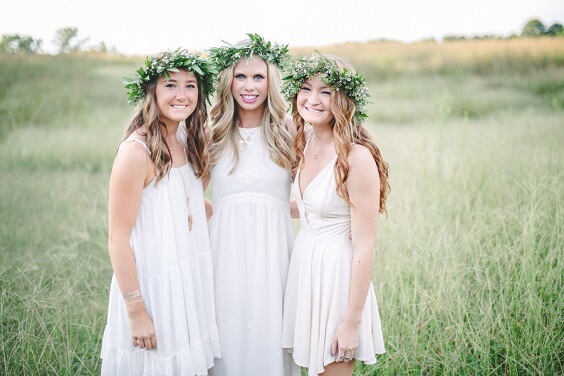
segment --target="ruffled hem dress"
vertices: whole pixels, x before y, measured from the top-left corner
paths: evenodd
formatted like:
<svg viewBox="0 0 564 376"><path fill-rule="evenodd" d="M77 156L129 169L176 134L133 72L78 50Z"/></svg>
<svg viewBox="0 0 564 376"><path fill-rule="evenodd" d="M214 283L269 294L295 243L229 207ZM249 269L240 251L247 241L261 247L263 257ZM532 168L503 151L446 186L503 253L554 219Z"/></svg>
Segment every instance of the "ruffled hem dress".
<svg viewBox="0 0 564 376"><path fill-rule="evenodd" d="M140 289L146 308L154 323L158 344L156 349L148 350L133 347L125 304L114 275L111 282L107 320L102 343L102 375L128 376L171 375L208 375L208 369L214 365L214 358L221 355L217 325L215 319L213 284L213 270L204 203L203 183L195 176L190 164L178 168L174 168L158 183L152 182L143 191L138 213L130 241L134 254ZM190 197L193 220L192 230L188 231L186 196L187 191ZM140 142L147 148L141 140L127 140Z"/></svg>
<svg viewBox="0 0 564 376"><path fill-rule="evenodd" d="M217 320L223 357L217 360L212 372L216 376L285 376L299 373L299 369L293 362L290 355L282 348L282 326L283 298L290 256L295 234L289 208L291 177L289 172L273 162L263 141L260 128L239 128L242 141L239 145L239 163L232 173L233 161L232 152L226 151L211 171L213 215L209 223L211 247L213 256Z"/></svg>
<svg viewBox="0 0 564 376"><path fill-rule="evenodd" d="M337 194L334 171L335 158L308 185L302 195L299 186L299 170L294 181L293 192L299 209L301 226L295 240L288 275L284 306L283 345L293 356L295 363L302 367L308 368L308 375L312 376L324 372L326 366L336 360L336 356L331 355L331 346L334 333L344 317L347 309L351 275L352 256L351 225L350 209L344 200ZM385 352L378 307L374 290L371 282L359 327L359 345L355 359L368 364L376 364L376 354L381 354Z"/></svg>

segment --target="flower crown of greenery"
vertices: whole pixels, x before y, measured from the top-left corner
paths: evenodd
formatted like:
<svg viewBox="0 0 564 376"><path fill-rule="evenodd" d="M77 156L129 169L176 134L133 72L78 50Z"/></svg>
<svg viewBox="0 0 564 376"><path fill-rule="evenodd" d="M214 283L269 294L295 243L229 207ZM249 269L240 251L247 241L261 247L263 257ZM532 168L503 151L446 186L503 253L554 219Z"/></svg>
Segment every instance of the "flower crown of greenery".
<svg viewBox="0 0 564 376"><path fill-rule="evenodd" d="M232 45L226 42L229 46L217 47L213 47L209 49L209 55L210 59L216 66L220 72L224 70L244 58L250 59L253 54L268 62L276 65L280 68L283 68L284 63L289 60L288 45L273 44L269 41L265 41L262 37L257 34L247 34L250 40L250 44L240 46Z"/></svg>
<svg viewBox="0 0 564 376"><path fill-rule="evenodd" d="M166 80L170 79L170 72L178 72L180 68L185 70L198 77L199 88L203 93L209 104L210 98L214 91L215 80L218 72L213 64L206 59L201 57L198 53L191 53L184 49L178 49L172 52L164 52L155 56L147 57L144 65L136 71L137 74L135 78L130 78L124 77L124 86L128 91L128 102L134 106L145 97L145 89L147 84L155 77L165 76Z"/></svg>
<svg viewBox="0 0 564 376"><path fill-rule="evenodd" d="M301 57L289 63L284 75L281 91L285 98L289 101L298 94L304 81L318 74L323 82L335 90L344 90L347 96L353 100L356 108L355 117L359 123L363 120L367 118L366 107L368 100L368 90L363 75L351 71L346 68L340 69L335 61L317 52L310 58Z"/></svg>

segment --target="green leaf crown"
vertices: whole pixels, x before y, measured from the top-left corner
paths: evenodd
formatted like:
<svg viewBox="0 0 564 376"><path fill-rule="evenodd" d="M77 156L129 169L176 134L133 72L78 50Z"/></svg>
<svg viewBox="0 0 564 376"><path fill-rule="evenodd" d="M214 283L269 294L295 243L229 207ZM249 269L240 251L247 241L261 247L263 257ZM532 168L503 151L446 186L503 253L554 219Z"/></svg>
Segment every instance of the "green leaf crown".
<svg viewBox="0 0 564 376"><path fill-rule="evenodd" d="M249 59L254 55L258 56L268 62L276 65L282 69L287 60L289 60L288 45L273 44L257 34L247 34L250 40L250 44L240 46L232 45L224 41L229 46L215 47L209 48L209 58L216 66L220 72L231 66L243 58Z"/></svg>
<svg viewBox="0 0 564 376"><path fill-rule="evenodd" d="M285 98L289 101L298 94L304 81L318 74L323 82L335 90L344 90L347 96L352 99L356 108L355 113L355 117L358 123L367 118L366 107L368 100L368 89L363 75L351 71L346 68L340 69L335 61L319 53L315 53L310 59L303 57L294 60L289 63L284 76L281 91Z"/></svg>
<svg viewBox="0 0 564 376"><path fill-rule="evenodd" d="M209 104L210 98L214 91L214 86L217 74L218 73L213 64L198 53L193 53L183 49L178 49L172 52L164 52L154 56L147 57L144 65L136 71L137 74L135 78L124 78L124 86L128 91L128 102L133 105L139 103L145 96L145 90L146 86L153 78L163 76L168 80L171 78L169 72L178 72L180 68L186 70L197 77L198 81L199 87Z"/></svg>

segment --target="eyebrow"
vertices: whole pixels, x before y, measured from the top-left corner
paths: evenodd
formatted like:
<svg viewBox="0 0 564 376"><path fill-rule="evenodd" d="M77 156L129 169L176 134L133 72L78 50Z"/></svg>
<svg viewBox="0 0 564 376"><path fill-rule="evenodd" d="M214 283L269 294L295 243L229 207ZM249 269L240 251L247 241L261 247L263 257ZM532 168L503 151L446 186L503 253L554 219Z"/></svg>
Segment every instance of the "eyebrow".
<svg viewBox="0 0 564 376"><path fill-rule="evenodd" d="M166 79L162 82L179 82L179 80L172 78L171 78L167 80ZM189 80L185 80L188 82L197 82L197 79L187 79Z"/></svg>

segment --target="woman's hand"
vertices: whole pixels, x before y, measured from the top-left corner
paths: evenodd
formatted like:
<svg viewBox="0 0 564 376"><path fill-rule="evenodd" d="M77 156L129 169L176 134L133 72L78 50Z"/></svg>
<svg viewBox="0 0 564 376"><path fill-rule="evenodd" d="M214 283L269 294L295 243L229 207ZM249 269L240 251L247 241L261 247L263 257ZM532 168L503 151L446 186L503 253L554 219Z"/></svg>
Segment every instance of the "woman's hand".
<svg viewBox="0 0 564 376"><path fill-rule="evenodd" d="M343 320L336 329L333 339L331 349L331 354L337 357L335 362L347 362L355 358L359 344L358 324L348 320Z"/></svg>
<svg viewBox="0 0 564 376"><path fill-rule="evenodd" d="M149 350L157 348L157 340L154 325L152 320L145 309L141 309L133 313L129 314L130 331L132 336L133 346Z"/></svg>

